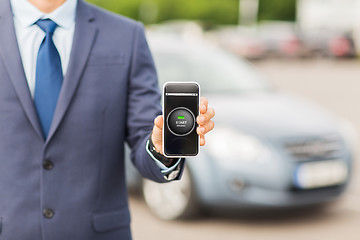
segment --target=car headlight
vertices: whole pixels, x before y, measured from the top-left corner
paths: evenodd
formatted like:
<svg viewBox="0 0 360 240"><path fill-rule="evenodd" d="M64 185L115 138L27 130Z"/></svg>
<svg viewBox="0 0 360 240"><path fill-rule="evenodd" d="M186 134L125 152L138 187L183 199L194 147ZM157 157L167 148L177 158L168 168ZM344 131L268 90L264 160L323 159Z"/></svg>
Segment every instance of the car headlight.
<svg viewBox="0 0 360 240"><path fill-rule="evenodd" d="M345 141L348 145L354 157L356 157L357 153L357 150L356 152L359 142L359 141L356 129L353 124L352 124L348 121L344 119L342 119L340 120L339 129L341 134Z"/></svg>
<svg viewBox="0 0 360 240"><path fill-rule="evenodd" d="M265 163L269 160L270 156L270 149L266 146L257 138L251 135L245 134L240 132L235 129L224 127L216 127L216 130L210 134L205 137L207 137L206 141L207 149L219 162L224 164L242 162Z"/></svg>

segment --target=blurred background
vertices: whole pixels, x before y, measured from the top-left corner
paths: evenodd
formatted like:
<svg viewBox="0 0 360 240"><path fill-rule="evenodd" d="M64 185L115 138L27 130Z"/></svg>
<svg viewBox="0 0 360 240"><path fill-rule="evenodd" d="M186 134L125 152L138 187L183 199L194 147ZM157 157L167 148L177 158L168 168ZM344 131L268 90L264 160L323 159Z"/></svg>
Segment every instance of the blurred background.
<svg viewBox="0 0 360 240"><path fill-rule="evenodd" d="M359 104L360 74L360 0L143 0L87 0L97 5L140 21L146 26L148 39L158 72L160 85L167 81L198 81L202 88L202 95L206 96L217 113L215 118L216 128L207 138L207 145L202 148L199 156L188 160L182 181L169 184L155 184L142 179L133 167L128 157L127 172L134 239L278 239L360 239L360 168L356 162L359 149L360 117Z"/></svg>

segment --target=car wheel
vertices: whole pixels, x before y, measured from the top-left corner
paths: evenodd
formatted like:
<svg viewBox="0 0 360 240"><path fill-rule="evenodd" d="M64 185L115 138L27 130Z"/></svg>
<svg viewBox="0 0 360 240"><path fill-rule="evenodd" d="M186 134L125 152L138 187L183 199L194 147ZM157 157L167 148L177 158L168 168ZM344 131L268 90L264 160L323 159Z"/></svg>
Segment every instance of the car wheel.
<svg viewBox="0 0 360 240"><path fill-rule="evenodd" d="M184 219L193 217L198 214L198 206L195 195L194 186L189 170L185 167L181 180L163 184L161 184L145 179L144 178L143 185L143 193L146 204L147 204L152 212L158 217L162 219L167 220Z"/></svg>

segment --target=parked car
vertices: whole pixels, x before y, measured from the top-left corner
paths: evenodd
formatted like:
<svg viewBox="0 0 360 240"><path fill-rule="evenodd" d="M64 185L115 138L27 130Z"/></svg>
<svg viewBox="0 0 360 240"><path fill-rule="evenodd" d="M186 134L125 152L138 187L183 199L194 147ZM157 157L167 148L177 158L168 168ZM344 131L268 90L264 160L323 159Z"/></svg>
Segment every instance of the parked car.
<svg viewBox="0 0 360 240"><path fill-rule="evenodd" d="M201 23L197 21L181 20L167 20L169 21L165 21L160 24L154 24L147 27L148 32L150 32L150 30L153 34L162 35L171 35L181 39L184 41L189 41L191 42L196 41L200 41L203 39L204 35L204 31L203 27Z"/></svg>
<svg viewBox="0 0 360 240"><path fill-rule="evenodd" d="M328 57L343 58L351 58L356 57L356 51L353 38L352 39L352 34L349 34L336 31L324 30L318 30L316 31L308 31L304 32L304 42L308 49L311 55Z"/></svg>
<svg viewBox="0 0 360 240"><path fill-rule="evenodd" d="M127 174L130 187L142 188L146 203L157 216L163 219L178 219L196 214L200 207L253 208L269 207L274 208L305 206L328 202L338 198L344 191L349 181L353 157L354 131L350 126L311 101L295 95L277 90L249 63L212 46L187 44L175 38L158 39L152 36L150 42L159 75L160 84L166 81L197 81L201 86L202 94L208 98L211 106L216 109L215 130L207 135L207 141L197 157L186 160L186 167L182 180L166 184L159 184L146 180L142 180L129 163Z"/></svg>
<svg viewBox="0 0 360 240"><path fill-rule="evenodd" d="M266 44L267 48L267 55L271 56L280 57L304 57L308 56L308 50L304 44L301 33L298 28L296 24L292 22L278 21L264 21L258 25L258 30L259 38Z"/></svg>
<svg viewBox="0 0 360 240"><path fill-rule="evenodd" d="M267 48L264 41L261 40L258 35L256 27L246 27L234 26L232 27L223 27L212 32L207 34L208 38L213 41L219 44L218 45L234 54L244 58L253 60L260 59L265 57Z"/></svg>
<svg viewBox="0 0 360 240"><path fill-rule="evenodd" d="M323 39L324 37L328 39L334 37L330 51L332 57L352 57L355 55L360 53L360 38L359 40L360 32L360 20L359 16L360 4L360 0L297 0L296 14L297 18L297 22L301 29L306 34L311 33L316 38ZM345 52L354 48L354 52L350 51L351 55ZM328 41L323 45L328 46Z"/></svg>

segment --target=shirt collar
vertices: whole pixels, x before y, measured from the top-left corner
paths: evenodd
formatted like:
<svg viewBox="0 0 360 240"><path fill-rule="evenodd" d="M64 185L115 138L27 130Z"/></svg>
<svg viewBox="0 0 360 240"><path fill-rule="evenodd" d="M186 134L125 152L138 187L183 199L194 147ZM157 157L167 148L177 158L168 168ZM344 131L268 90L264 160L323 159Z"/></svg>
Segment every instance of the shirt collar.
<svg viewBox="0 0 360 240"><path fill-rule="evenodd" d="M14 17L19 20L21 24L27 27L33 25L36 21L40 19L44 19L48 18L52 20L59 26L63 28L70 28L75 22L76 11L77 5L77 0L67 0L59 7L50 13L44 13L42 12L29 2L26 0L10 0Z"/></svg>

